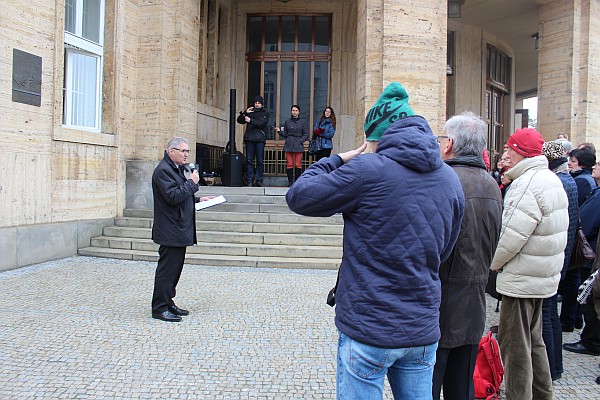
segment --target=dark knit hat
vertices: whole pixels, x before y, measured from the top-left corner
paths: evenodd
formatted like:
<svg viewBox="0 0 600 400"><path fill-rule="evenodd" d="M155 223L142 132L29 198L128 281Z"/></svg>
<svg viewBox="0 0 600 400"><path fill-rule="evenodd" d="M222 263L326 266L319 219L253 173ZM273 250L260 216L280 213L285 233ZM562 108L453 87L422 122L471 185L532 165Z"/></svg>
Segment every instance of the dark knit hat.
<svg viewBox="0 0 600 400"><path fill-rule="evenodd" d="M364 124L364 128L367 141L378 141L389 126L399 119L405 117L414 115L414 112L408 104L409 97L404 87L399 83L393 82L386 87L378 99L367 114Z"/></svg>
<svg viewBox="0 0 600 400"><path fill-rule="evenodd" d="M264 98L262 96L258 95L256 96L255 96L254 100L255 104L257 102L261 103L261 105L264 105Z"/></svg>
<svg viewBox="0 0 600 400"><path fill-rule="evenodd" d="M518 129L509 138L507 143L508 147L527 158L538 156L542 154L542 148L544 141L540 133L531 128L524 128Z"/></svg>

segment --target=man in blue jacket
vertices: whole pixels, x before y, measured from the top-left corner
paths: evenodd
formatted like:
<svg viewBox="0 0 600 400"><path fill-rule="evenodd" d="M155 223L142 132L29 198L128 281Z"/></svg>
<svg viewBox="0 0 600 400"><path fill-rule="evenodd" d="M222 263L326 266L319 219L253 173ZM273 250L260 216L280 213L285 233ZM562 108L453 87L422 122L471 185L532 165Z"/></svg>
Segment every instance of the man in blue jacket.
<svg viewBox="0 0 600 400"><path fill-rule="evenodd" d="M344 249L336 297L336 325L339 331L337 377L337 399L373 399L382 397L384 380L387 374L395 399L431 399L432 377L437 343L440 337L439 312L441 293L438 271L441 262L448 257L457 239L464 208L464 196L458 177L440 158L438 144L426 120L414 114L408 103L408 93L399 83L392 83L384 91L365 119L366 143L357 149L322 159L306 170L287 193L286 200L292 211L309 216L329 216L342 212L344 219Z"/></svg>

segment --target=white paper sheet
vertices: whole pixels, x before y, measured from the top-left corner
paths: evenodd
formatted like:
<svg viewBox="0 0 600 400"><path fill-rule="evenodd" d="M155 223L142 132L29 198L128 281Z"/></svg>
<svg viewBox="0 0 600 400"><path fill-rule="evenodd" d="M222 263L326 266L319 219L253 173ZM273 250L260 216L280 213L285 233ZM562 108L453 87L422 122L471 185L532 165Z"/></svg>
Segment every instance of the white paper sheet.
<svg viewBox="0 0 600 400"><path fill-rule="evenodd" d="M212 199L206 201L202 201L195 204L196 210L200 210L220 204L226 202L226 199L222 195L215 197Z"/></svg>

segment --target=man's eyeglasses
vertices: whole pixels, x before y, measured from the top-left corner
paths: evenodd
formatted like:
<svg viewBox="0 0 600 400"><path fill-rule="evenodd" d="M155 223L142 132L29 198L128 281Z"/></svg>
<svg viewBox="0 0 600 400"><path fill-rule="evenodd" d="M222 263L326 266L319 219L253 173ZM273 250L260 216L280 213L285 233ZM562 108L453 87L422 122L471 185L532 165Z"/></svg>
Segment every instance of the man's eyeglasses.
<svg viewBox="0 0 600 400"><path fill-rule="evenodd" d="M436 136L436 139L437 143L441 143L442 139L449 138L449 136Z"/></svg>
<svg viewBox="0 0 600 400"><path fill-rule="evenodd" d="M189 154L190 152L190 150L188 149L183 150L178 148L172 148L173 150L177 150L185 154Z"/></svg>

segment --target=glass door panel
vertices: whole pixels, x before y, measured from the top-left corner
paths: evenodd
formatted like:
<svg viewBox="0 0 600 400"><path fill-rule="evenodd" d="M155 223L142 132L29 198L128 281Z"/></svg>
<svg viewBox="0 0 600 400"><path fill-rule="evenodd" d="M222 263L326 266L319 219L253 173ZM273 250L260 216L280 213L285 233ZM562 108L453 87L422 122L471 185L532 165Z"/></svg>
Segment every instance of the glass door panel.
<svg viewBox="0 0 600 400"><path fill-rule="evenodd" d="M278 126L282 126L287 119L290 118L290 112L291 108L294 103L294 62L285 61L287 62L281 62L280 99L280 108L279 122Z"/></svg>
<svg viewBox="0 0 600 400"><path fill-rule="evenodd" d="M291 52L295 51L295 40L296 26L295 22L297 17L291 16L284 16L281 18L282 22L282 29L281 33L282 51L285 52Z"/></svg>
<svg viewBox="0 0 600 400"><path fill-rule="evenodd" d="M276 123L277 85L278 81L277 62L264 62L264 78L263 95L265 102L264 107L266 108L270 115L268 127L264 130L267 137L267 140L275 139L275 134L272 128L273 124Z"/></svg>
<svg viewBox="0 0 600 400"><path fill-rule="evenodd" d="M312 39L313 17L299 17L298 36L298 51L303 52L308 52L312 51Z"/></svg>
<svg viewBox="0 0 600 400"><path fill-rule="evenodd" d="M327 93L328 95L328 79L329 73L328 68L329 62L314 62L314 69L314 105L313 120L320 118L325 108L328 104Z"/></svg>
<svg viewBox="0 0 600 400"><path fill-rule="evenodd" d="M296 103L300 106L302 119L303 118L311 122L311 112L310 108L311 100L311 62L298 62L298 68L297 85L298 91Z"/></svg>

